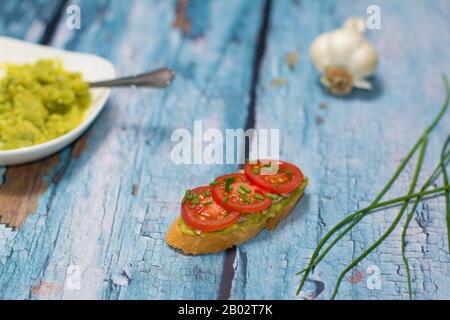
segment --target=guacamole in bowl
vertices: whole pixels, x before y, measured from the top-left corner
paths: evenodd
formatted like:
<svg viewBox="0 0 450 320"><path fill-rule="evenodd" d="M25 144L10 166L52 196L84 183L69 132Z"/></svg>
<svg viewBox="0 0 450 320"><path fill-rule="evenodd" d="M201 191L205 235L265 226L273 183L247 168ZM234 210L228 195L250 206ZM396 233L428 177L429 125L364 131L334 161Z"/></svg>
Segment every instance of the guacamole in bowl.
<svg viewBox="0 0 450 320"><path fill-rule="evenodd" d="M61 62L57 60L40 60L33 64L18 65L14 64L7 64L0 66L2 70L0 78L0 151L18 149L43 143L59 137L76 128L83 121L85 113L91 104L92 99L88 83L84 81L80 73L75 73L64 70Z"/></svg>

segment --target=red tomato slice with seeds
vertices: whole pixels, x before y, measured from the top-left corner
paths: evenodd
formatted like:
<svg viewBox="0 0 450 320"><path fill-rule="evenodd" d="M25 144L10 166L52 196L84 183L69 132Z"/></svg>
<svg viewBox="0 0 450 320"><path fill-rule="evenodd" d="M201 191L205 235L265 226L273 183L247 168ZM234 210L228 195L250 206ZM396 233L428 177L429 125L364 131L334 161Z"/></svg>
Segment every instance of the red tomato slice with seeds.
<svg viewBox="0 0 450 320"><path fill-rule="evenodd" d="M288 162L271 160L272 161L258 161L254 164L246 164L244 168L245 173L249 180L259 187L272 193L290 193L300 186L304 180L304 175L298 167Z"/></svg>
<svg viewBox="0 0 450 320"><path fill-rule="evenodd" d="M272 205L272 200L266 196L265 191L251 183L244 174L234 173L235 174L230 174L217 178L212 184L212 193L214 200L226 209L240 212L241 213L253 213L262 211L267 209Z"/></svg>
<svg viewBox="0 0 450 320"><path fill-rule="evenodd" d="M212 197L211 187L206 186L204 187L200 187L187 192L183 200L183 203L181 207L181 215L186 224L195 229L206 232L211 232L225 229L225 228L234 224L240 219L240 212L226 210L214 201Z"/></svg>

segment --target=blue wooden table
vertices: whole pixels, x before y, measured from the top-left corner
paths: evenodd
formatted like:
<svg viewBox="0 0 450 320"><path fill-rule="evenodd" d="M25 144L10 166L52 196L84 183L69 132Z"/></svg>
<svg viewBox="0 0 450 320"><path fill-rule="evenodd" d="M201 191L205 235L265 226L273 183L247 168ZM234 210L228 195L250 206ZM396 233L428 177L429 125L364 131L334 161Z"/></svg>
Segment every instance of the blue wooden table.
<svg viewBox="0 0 450 320"><path fill-rule="evenodd" d="M145 0L127 1L1 0L0 5L0 34L56 47L101 55L111 60L123 76L168 65L176 70L178 77L170 89L163 91L126 89L114 91L105 110L88 133L71 147L46 160L20 167L0 168L0 299L328 299L340 271L384 232L397 213L395 209L378 212L363 220L318 267L300 296L294 295L300 279L294 274L304 267L318 242L331 227L351 212L368 204L380 190L421 133L434 117L445 96L440 74L450 74L450 1L396 1L234 0ZM171 133L177 128L193 129L194 120L202 120L205 126L222 130L229 128L280 128L281 157L300 165L311 181L307 194L291 216L273 233L264 232L250 242L221 254L192 257L171 250L164 242L165 231L179 212L179 202L186 188L207 183L215 176L237 170L237 166L204 165L174 166L169 157L172 146ZM339 27L348 16L366 16L367 6L376 3L381 8L381 29L369 31L367 36L379 51L380 59L373 92L357 92L346 98L331 97L318 85L318 75L309 60L308 47L319 33ZM408 235L408 255L411 263L414 293L417 299L450 299L450 257L447 246L444 199L429 200L418 208ZM338 295L339 299L407 299L406 274L402 264L400 246L401 227L397 230L347 277ZM446 115L432 137L421 180L428 176L438 160L441 144L450 130L450 115ZM71 30L67 26L66 6L76 4L81 10L81 30ZM412 164L390 193L389 197L404 195L412 175ZM299 55L298 68L290 69L284 60L288 51ZM367 285L378 272L382 288Z"/></svg>

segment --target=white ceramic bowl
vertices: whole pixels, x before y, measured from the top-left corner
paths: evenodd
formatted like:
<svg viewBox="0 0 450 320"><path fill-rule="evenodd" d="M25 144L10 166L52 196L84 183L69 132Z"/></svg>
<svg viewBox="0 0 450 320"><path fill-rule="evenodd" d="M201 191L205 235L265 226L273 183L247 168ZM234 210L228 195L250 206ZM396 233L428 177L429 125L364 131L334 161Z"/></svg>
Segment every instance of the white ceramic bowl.
<svg viewBox="0 0 450 320"><path fill-rule="evenodd" d="M85 80L90 81L106 80L115 78L115 67L107 60L98 56L61 50L4 37L0 37L0 64L7 62L14 63L33 63L40 59L58 59L62 61L65 69L69 71L81 72ZM34 146L19 149L4 151L0 151L0 166L23 164L44 158L57 152L69 145L75 140L89 127L99 114L104 107L109 96L110 89L91 89L92 97L93 97L91 106L87 111L83 121L78 127L66 134L53 140Z"/></svg>

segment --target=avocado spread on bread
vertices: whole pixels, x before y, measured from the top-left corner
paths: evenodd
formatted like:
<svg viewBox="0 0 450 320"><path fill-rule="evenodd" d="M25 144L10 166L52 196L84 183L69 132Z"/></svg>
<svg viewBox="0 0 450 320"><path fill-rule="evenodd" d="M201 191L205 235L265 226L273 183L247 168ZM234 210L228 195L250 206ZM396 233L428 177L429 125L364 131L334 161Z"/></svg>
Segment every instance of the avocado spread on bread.
<svg viewBox="0 0 450 320"><path fill-rule="evenodd" d="M207 237L216 234L226 235L236 231L242 231L256 226L261 224L265 224L267 220L275 217L299 195L303 193L308 183L306 176L301 185L287 196L283 196L280 201L273 203L266 211L262 212L251 213L243 214L241 219L236 223L222 230L211 232L202 232L195 230L184 222L184 221L181 217L178 221L178 226L181 232L186 235L202 237Z"/></svg>

